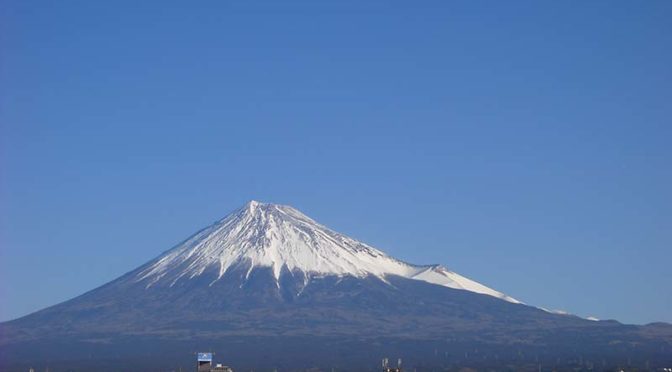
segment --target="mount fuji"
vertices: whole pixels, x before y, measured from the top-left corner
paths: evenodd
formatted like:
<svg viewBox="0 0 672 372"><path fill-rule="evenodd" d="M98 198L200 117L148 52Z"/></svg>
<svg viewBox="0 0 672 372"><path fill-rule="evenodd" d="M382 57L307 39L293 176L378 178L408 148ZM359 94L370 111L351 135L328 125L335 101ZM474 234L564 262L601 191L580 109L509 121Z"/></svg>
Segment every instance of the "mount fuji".
<svg viewBox="0 0 672 372"><path fill-rule="evenodd" d="M22 371L39 365L54 370L95 370L161 371L189 367L195 350L215 350L234 367L288 370L323 369L372 370L383 356L402 357L417 370L463 368L505 368L537 370L541 365L556 368L616 368L622 366L654 367L672 364L672 325L659 323L642 326L625 325L615 321L595 321L538 309L438 265L415 265L390 257L382 251L323 226L292 207L252 201L145 264L111 282L71 300L0 325L0 371Z"/></svg>
<svg viewBox="0 0 672 372"><path fill-rule="evenodd" d="M196 279L203 275L216 273L216 278L208 285L212 286L230 270L241 269L246 271L244 283L255 269L269 268L272 272L276 286L280 287L281 273L286 272L294 276L299 275L304 279L304 288L315 278L327 276L364 278L371 277L387 282L386 277L397 276L488 295L514 303L519 301L437 265L429 266L412 265L390 257L379 250L329 229L289 206L250 201L245 206L209 227L201 231L155 260L147 267L139 272L136 278L148 288L154 285L174 286L178 281Z"/></svg>

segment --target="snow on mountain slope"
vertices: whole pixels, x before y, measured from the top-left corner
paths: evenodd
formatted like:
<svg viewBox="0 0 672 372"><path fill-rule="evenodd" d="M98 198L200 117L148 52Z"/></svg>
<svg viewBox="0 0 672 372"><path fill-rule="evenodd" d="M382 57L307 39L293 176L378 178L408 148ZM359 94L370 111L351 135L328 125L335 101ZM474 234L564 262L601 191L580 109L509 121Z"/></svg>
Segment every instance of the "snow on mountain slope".
<svg viewBox="0 0 672 372"><path fill-rule="evenodd" d="M152 262L138 274L137 280L146 282L148 288L160 282L169 282L171 286L179 280L191 279L214 270L217 274L216 281L221 279L228 269L243 264L249 275L254 268L265 267L271 268L278 284L283 267L292 272L303 272L306 278L329 275L363 277L374 276L384 280L390 274L449 287L489 295L514 303L520 302L508 296L439 266L422 266L409 264L393 258L379 250L329 229L289 206L262 203L251 201L241 208L209 227L205 228Z"/></svg>

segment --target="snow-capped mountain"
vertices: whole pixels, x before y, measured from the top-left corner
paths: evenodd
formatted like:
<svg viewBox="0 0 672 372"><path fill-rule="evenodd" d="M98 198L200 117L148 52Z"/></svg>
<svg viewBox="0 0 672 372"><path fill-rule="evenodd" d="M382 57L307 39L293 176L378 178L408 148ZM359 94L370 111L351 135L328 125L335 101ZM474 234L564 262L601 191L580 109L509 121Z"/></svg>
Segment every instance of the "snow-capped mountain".
<svg viewBox="0 0 672 372"><path fill-rule="evenodd" d="M561 315L523 304L510 297L439 266L414 265L392 258L379 250L327 228L289 206L251 202L154 259L112 281L72 299L0 325L0 371L25 371L39 363L40 370L161 371L192 368L194 350L216 350L238 370L329 370L368 371L386 356L399 356L419 370L455 370L459 364L481 370L538 370L540 363L561 370L576 369L576 360L600 361L600 369L616 369L629 354L640 358L626 361L644 367L667 366L672 360L672 326L664 324L641 326L623 325L614 321L592 321L569 315Z"/></svg>
<svg viewBox="0 0 672 372"><path fill-rule="evenodd" d="M246 205L214 224L202 230L158 258L137 275L137 279L145 283L147 288L162 281L172 286L178 281L194 279L207 272L217 272L216 277L212 283L222 279L226 272L233 267L246 269L247 278L254 269L264 267L271 268L278 287L281 273L284 268L293 273L301 272L307 285L311 277L328 275L362 277L373 276L384 281L391 275L418 280L451 288L484 294L515 303L520 303L513 298L458 274L438 265L424 266L409 264L389 256L377 249L325 227L290 206L250 201Z"/></svg>

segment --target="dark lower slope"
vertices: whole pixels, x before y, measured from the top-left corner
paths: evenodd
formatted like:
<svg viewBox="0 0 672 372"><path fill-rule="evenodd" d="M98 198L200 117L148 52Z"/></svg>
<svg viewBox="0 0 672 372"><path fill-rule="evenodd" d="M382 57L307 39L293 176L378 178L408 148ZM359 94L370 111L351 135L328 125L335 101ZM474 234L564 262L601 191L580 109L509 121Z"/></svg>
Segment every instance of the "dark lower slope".
<svg viewBox="0 0 672 372"><path fill-rule="evenodd" d="M135 272L79 297L0 326L0 356L4 361L4 370L23 370L28 364L51 365L51 371L70 368L84 370L94 365L99 370L164 370L189 365L195 350L211 349L220 351L223 358L239 368L278 368L290 370L316 366L325 369L336 367L349 371L375 369L382 356L400 356L420 370L433 368L470 366L479 368L512 366L537 370L539 364L569 367L594 365L598 369L627 365L649 367L672 365L672 331L669 325L632 326L610 321L592 322L577 317L551 314L532 307L510 303L491 297L402 278L390 278L389 283L372 278L368 279L328 277L313 279L305 286L303 275L285 272L277 285L269 270L258 269L249 274L242 268L229 271L222 280L214 282L215 274L179 281L172 286L154 286L146 288L147 283L135 281Z"/></svg>

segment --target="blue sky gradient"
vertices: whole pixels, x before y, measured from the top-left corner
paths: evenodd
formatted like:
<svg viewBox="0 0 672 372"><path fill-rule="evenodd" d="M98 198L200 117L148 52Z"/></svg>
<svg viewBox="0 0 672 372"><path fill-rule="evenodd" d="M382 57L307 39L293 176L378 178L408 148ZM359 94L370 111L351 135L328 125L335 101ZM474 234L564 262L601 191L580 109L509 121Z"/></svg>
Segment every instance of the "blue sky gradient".
<svg viewBox="0 0 672 372"><path fill-rule="evenodd" d="M133 269L251 199L290 204L328 226L412 263L441 263L458 272L533 305L632 323L672 322L670 267L672 256L672 1L526 2L441 1L413 2L385 1L298 2L222 1L175 2L3 1L0 10L0 320L11 319L76 296Z"/></svg>

